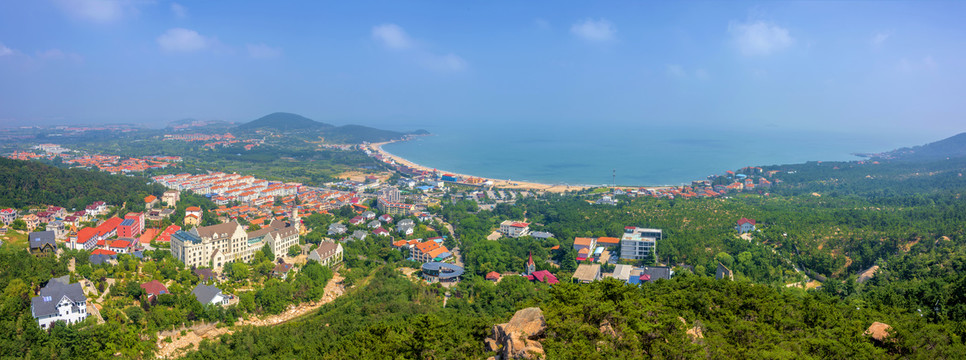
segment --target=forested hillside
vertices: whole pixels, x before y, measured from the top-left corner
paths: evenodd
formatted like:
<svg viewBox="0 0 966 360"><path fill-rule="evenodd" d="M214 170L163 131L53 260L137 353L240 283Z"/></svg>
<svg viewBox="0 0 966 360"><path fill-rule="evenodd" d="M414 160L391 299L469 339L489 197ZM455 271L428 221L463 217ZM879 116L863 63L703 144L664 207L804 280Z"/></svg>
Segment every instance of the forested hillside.
<svg viewBox="0 0 966 360"><path fill-rule="evenodd" d="M2 158L0 164L0 207L12 207L19 208L24 206L49 204L66 207L68 209L83 207L95 201L104 201L110 204L121 204L127 202L142 203L145 196L153 194L158 196L165 190L159 185L148 185L149 180L141 177L129 177L78 169L65 169L47 165L38 162L13 160Z"/></svg>

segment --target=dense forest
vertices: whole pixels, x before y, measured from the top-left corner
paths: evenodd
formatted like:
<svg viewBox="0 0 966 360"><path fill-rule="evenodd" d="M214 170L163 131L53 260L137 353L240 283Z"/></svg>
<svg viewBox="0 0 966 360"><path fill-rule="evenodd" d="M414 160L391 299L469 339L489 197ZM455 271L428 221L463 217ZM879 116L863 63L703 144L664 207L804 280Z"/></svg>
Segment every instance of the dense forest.
<svg viewBox="0 0 966 360"><path fill-rule="evenodd" d="M117 176L99 172L76 169L65 169L43 164L38 162L13 160L2 158L0 162L0 196L0 207L10 207L19 208L38 205L57 205L70 209L83 207L97 201L104 201L109 204L120 204L131 202L143 205L144 197L151 194L160 195L165 189L159 185L147 184L150 180L140 177Z"/></svg>

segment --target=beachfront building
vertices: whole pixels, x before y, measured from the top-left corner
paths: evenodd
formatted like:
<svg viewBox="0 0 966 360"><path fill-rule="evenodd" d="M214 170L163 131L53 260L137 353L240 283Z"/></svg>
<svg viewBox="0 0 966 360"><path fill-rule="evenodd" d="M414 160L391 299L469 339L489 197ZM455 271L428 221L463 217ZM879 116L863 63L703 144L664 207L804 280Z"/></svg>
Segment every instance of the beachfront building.
<svg viewBox="0 0 966 360"><path fill-rule="evenodd" d="M662 239L662 229L640 228L632 226L627 226L621 240L621 259L626 260L642 260L646 258L656 258L656 245L657 241Z"/></svg>
<svg viewBox="0 0 966 360"><path fill-rule="evenodd" d="M279 221L274 221L268 226L250 233L246 233L243 226L236 222L232 222L211 226L194 228L189 231L177 231L171 237L171 251L174 257L182 261L188 267L207 267L220 268L229 262L238 261L246 262L252 259L255 253L263 248L267 244L274 254L276 259L280 258L292 246L298 244L299 232L295 226Z"/></svg>
<svg viewBox="0 0 966 360"><path fill-rule="evenodd" d="M500 232L509 237L513 238L517 238L523 236L527 236L530 231L529 227L530 223L507 220L501 223L500 228Z"/></svg>

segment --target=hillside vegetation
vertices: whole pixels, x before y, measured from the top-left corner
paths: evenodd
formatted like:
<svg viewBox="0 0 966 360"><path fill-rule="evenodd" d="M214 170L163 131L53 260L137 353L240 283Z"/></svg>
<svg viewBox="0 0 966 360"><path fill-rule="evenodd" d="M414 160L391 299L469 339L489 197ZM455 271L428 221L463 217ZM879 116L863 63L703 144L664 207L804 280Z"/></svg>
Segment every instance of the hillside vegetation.
<svg viewBox="0 0 966 360"><path fill-rule="evenodd" d="M77 169L64 169L32 161L21 161L2 158L0 162L0 196L0 207L12 207L19 208L32 205L57 205L70 209L83 207L95 201L104 201L110 204L119 204L130 202L143 205L143 198L148 195L159 195L165 190L159 185L148 185L146 178L117 176L99 172Z"/></svg>

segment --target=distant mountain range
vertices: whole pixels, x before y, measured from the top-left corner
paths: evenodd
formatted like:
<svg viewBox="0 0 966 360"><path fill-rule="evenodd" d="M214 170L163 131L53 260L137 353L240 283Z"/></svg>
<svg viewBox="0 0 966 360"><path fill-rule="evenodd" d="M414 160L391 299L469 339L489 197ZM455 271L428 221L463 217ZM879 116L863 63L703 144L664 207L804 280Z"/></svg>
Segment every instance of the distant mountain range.
<svg viewBox="0 0 966 360"><path fill-rule="evenodd" d="M310 133L325 137L328 141L350 143L360 143L364 141L375 142L399 139L407 135L427 135L428 131L421 129L410 132L400 132L380 129L359 125L349 125L337 126L313 120L297 114L276 112L237 126L236 129L240 131L250 131L263 130L285 132Z"/></svg>
<svg viewBox="0 0 966 360"><path fill-rule="evenodd" d="M955 158L966 157L966 133L961 133L948 138L927 144L913 147L902 148L882 153L869 155L870 157L875 158L905 160L937 160L949 158Z"/></svg>

